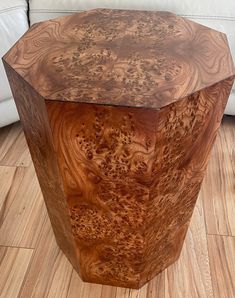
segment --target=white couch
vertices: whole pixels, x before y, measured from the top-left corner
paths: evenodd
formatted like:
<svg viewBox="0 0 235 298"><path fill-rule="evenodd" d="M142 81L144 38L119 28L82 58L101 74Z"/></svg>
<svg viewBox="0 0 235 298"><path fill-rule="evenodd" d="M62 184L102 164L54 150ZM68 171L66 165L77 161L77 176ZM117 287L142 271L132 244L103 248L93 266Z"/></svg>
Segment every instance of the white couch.
<svg viewBox="0 0 235 298"><path fill-rule="evenodd" d="M29 17L31 25L39 21L46 20L79 11L82 11L98 7L107 8L137 9L144 10L167 10L186 17L210 27L225 32L227 35L234 60L235 60L235 0L228 0L224 2L220 0L199 0L195 1L191 0L124 0L29 0L28 4L26 0L0 0L0 35L1 39L0 48L0 54L3 55L11 46L24 32L28 28L27 9L29 9ZM2 64L0 64L0 127L11 123L19 119L18 117ZM228 102L225 113L231 115L235 115L235 84Z"/></svg>
<svg viewBox="0 0 235 298"><path fill-rule="evenodd" d="M5 53L19 38L28 28L27 9L28 9L26 0L0 0L0 59ZM16 108L14 102L3 66L1 59L0 60L0 127L11 123L19 120Z"/></svg>

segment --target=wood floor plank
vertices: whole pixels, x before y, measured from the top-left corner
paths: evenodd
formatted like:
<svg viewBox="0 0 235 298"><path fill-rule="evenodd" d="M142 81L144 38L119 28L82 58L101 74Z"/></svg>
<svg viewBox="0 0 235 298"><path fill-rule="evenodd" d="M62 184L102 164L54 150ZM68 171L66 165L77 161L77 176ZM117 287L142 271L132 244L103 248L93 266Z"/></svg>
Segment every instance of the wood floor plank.
<svg viewBox="0 0 235 298"><path fill-rule="evenodd" d="M68 298L73 298L82 297L91 298L95 297L97 298L101 298L102 292L102 285L86 283L82 281L75 270L73 270L73 273L72 277L71 282L68 293Z"/></svg>
<svg viewBox="0 0 235 298"><path fill-rule="evenodd" d="M116 296L116 298L129 298L130 292L131 290L127 288L123 288L117 287Z"/></svg>
<svg viewBox="0 0 235 298"><path fill-rule="evenodd" d="M31 161L31 159L26 141L23 133L22 128L19 122L18 122L6 127L0 128L0 165L3 166L21 166L26 167L30 165Z"/></svg>
<svg viewBox="0 0 235 298"><path fill-rule="evenodd" d="M85 283L81 280L77 273L73 270L71 279L69 287L67 297L65 298L75 298L80 297L82 298L83 288L85 287ZM96 297L99 298L101 297Z"/></svg>
<svg viewBox="0 0 235 298"><path fill-rule="evenodd" d="M200 194L194 210L191 222L183 247L179 260L166 270L165 291L165 297L176 298L186 297L197 298L206 298L213 297L213 291L210 271L208 250L207 243L205 222L201 195Z"/></svg>
<svg viewBox="0 0 235 298"><path fill-rule="evenodd" d="M14 178L11 183L11 188L7 199L12 202L9 208L5 208L5 211L2 217L2 221L0 229L0 245L34 248L40 231L46 215L46 211L40 188L35 173L34 167L32 165L27 168L17 168Z"/></svg>
<svg viewBox="0 0 235 298"><path fill-rule="evenodd" d="M235 117L225 117L222 126L219 131L217 138L214 145L204 181L202 187L202 194L206 221L207 233L212 234L235 236L235 199L234 201L235 193L235 186L234 188L235 180Z"/></svg>
<svg viewBox="0 0 235 298"><path fill-rule="evenodd" d="M6 167L0 166L0 227L1 227L5 214L10 206L13 200L12 196L10 196L11 189L14 178L16 172L16 168L14 167Z"/></svg>
<svg viewBox="0 0 235 298"><path fill-rule="evenodd" d="M209 250L212 279L214 291L214 297L217 298L226 297L230 298L235 297L235 238L233 237L213 235L208 235L208 244Z"/></svg>
<svg viewBox="0 0 235 298"><path fill-rule="evenodd" d="M94 298L94 297L99 298L116 298L117 296L116 297L117 288L115 287L110 286L93 284L85 283L80 278L75 270L73 270L73 272L70 284L68 293L67 298L75 298L79 297Z"/></svg>
<svg viewBox="0 0 235 298"><path fill-rule="evenodd" d="M137 290L133 289L130 290L129 298L147 298L148 284L145 284L144 286Z"/></svg>
<svg viewBox="0 0 235 298"><path fill-rule="evenodd" d="M45 221L43 226L42 233L40 234L38 242L33 254L29 269L24 283L21 290L19 297L25 298L26 297L57 297L61 298L67 297L67 295L73 269L72 266L57 245L50 223L48 216Z"/></svg>
<svg viewBox="0 0 235 298"><path fill-rule="evenodd" d="M147 298L148 288L148 284L145 284L143 287L137 290L137 289L118 288L117 287L116 294L116 298Z"/></svg>
<svg viewBox="0 0 235 298"><path fill-rule="evenodd" d="M103 285L102 287L101 298L116 298L116 293L117 289L116 287Z"/></svg>
<svg viewBox="0 0 235 298"><path fill-rule="evenodd" d="M158 275L148 283L147 295L145 296L148 298L164 298L165 296L165 280L166 270L164 271Z"/></svg>
<svg viewBox="0 0 235 298"><path fill-rule="evenodd" d="M28 249L19 248L1 247L0 245L0 298L12 298L17 297L28 267L33 251L34 250Z"/></svg>
<svg viewBox="0 0 235 298"><path fill-rule="evenodd" d="M72 267L71 265L65 257L60 251L55 263L55 268L56 268L55 272L53 271L52 270L53 276L53 278L50 285L49 290L47 297L50 298L62 298L67 296L69 286L71 278L72 272Z"/></svg>
<svg viewBox="0 0 235 298"><path fill-rule="evenodd" d="M98 284L82 283L84 284L83 286L83 290L81 294L81 297L93 298L94 297L100 298L101 297L102 289L102 285ZM73 272L78 276L76 277L80 278L77 273L78 272Z"/></svg>

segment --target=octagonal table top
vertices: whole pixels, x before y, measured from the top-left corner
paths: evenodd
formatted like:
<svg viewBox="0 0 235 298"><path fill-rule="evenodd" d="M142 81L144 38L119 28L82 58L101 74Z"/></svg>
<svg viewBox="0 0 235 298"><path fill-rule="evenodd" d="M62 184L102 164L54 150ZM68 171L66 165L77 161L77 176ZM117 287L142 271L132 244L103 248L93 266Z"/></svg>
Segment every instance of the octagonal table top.
<svg viewBox="0 0 235 298"><path fill-rule="evenodd" d="M234 67L227 40L226 35L224 34L168 12L156 12L125 10L96 9L85 12L78 13L33 25L8 52L3 58L4 63L12 68L46 100L52 100L78 102L159 109L204 88L212 85L235 74Z"/></svg>

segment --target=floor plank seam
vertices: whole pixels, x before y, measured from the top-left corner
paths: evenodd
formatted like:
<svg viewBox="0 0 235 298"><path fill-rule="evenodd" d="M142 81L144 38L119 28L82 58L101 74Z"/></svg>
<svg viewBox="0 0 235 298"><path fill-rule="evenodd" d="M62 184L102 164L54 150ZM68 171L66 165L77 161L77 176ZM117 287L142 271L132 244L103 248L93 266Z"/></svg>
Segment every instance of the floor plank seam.
<svg viewBox="0 0 235 298"><path fill-rule="evenodd" d="M72 280L73 270L71 272L70 279L68 284L68 288L66 296L66 298L70 298L69 295L69 291L71 284Z"/></svg>
<svg viewBox="0 0 235 298"><path fill-rule="evenodd" d="M5 216L4 213L5 209L2 213L2 209L0 211L0 230L2 226L4 222L4 221L11 209L11 207L13 204L15 200L15 195L14 198L8 207L8 209L5 213ZM5 198L4 203L5 204L6 204L9 196L10 196L12 189L12 187L10 187L8 192ZM14 184L15 177L17 176L17 171L18 171L17 167L14 168L16 168L13 176L11 186ZM24 175L23 174L22 180L24 179ZM17 190L20 186L20 183L19 186L18 185ZM4 209L4 206L3 208Z"/></svg>
<svg viewBox="0 0 235 298"><path fill-rule="evenodd" d="M235 238L235 235L231 235L219 234L207 233L207 235L211 236L215 236L228 237Z"/></svg>
<svg viewBox="0 0 235 298"><path fill-rule="evenodd" d="M207 250L208 257L209 269L211 284L212 292L212 297L215 297L214 293L215 293L213 282L212 277L212 271L211 262L209 249L208 240L207 234L206 236L206 240ZM203 211L204 213L204 210Z"/></svg>
<svg viewBox="0 0 235 298"><path fill-rule="evenodd" d="M19 291L18 296L17 298L20 298L21 297L21 293L27 280L27 277L30 271L32 263L34 259L34 257L36 253L36 249L40 240L42 231L43 231L44 226L46 223L47 218L45 217L44 221L38 234L38 239L36 240L35 247L33 250L33 252L27 269L23 280Z"/></svg>
<svg viewBox="0 0 235 298"><path fill-rule="evenodd" d="M33 249L32 255L31 257L26 271L22 282L19 290L17 298L20 298L21 297L21 293L26 281L27 281L27 277L29 272L31 268L31 263L32 265L34 254L35 256L35 250L37 249Z"/></svg>
<svg viewBox="0 0 235 298"><path fill-rule="evenodd" d="M20 165L16 165L2 164L0 161L0 167L4 167L17 168L21 168L25 169L29 167L29 165L25 166Z"/></svg>
<svg viewBox="0 0 235 298"><path fill-rule="evenodd" d="M8 245L4 245L0 244L0 247L10 248L25 249L33 250L36 248L32 247L26 247L20 246Z"/></svg>
<svg viewBox="0 0 235 298"><path fill-rule="evenodd" d="M0 230L2 226L7 215L14 200L12 200L11 204L10 202L10 206L8 206L8 210L6 212L7 203L9 199L11 192L12 188L10 187L6 194L6 195L3 202L2 206L0 210ZM15 169L12 179L11 187L13 182L17 174L17 169Z"/></svg>

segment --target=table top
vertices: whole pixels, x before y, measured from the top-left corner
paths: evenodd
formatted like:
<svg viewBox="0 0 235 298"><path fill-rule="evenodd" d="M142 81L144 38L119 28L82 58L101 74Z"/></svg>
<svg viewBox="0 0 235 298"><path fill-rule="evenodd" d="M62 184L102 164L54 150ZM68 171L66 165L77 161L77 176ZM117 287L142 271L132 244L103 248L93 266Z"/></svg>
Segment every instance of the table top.
<svg viewBox="0 0 235 298"><path fill-rule="evenodd" d="M168 12L156 12L125 10L94 9L87 12L78 13L33 25L8 52L2 59L11 67L41 95L48 100L54 100L150 108L159 109L195 92L212 85L235 74L233 63L225 34L198 24Z"/></svg>

